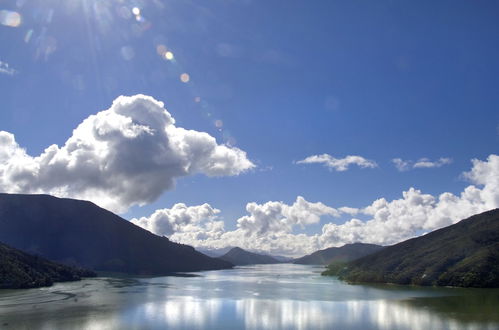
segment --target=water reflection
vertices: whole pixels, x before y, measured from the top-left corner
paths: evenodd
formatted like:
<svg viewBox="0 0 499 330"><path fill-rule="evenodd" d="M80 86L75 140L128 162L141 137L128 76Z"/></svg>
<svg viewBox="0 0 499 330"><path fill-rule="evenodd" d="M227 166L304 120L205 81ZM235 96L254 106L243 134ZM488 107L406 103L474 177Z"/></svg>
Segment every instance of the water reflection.
<svg viewBox="0 0 499 330"><path fill-rule="evenodd" d="M0 329L144 329L349 329L499 329L499 319L496 312L499 306L499 290L477 290L414 288L377 286L351 286L330 278L319 277L317 269L305 266L289 265L247 267L224 271L201 273L202 277L167 277L147 279L111 279L107 278L91 279L80 282L58 284L50 288L0 292Z"/></svg>
<svg viewBox="0 0 499 330"><path fill-rule="evenodd" d="M465 323L433 313L431 310L415 309L409 305L398 302L382 301L312 302L290 300L282 301L262 301L253 299L236 302L237 310L244 320L245 328L250 329L329 329L333 327L341 329L419 329L423 330L430 329L483 329L488 328L497 330L497 324L471 323Z"/></svg>

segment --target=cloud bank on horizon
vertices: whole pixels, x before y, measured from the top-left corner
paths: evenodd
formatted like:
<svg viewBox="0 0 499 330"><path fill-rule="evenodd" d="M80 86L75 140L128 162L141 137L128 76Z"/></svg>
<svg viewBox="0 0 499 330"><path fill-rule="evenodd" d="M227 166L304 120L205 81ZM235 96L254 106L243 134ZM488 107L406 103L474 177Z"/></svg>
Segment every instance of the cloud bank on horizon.
<svg viewBox="0 0 499 330"><path fill-rule="evenodd" d="M446 191L438 196L426 194L412 187L402 193L402 198L390 201L380 198L363 208L341 207L337 209L320 203L312 203L299 196L292 205L274 201L262 204L248 203L246 209L249 215L237 219L237 230L225 231L223 222L218 215L219 211L207 204L188 207L183 204L176 204L170 209L157 210L151 216L130 220L134 223L159 235L169 235L171 240L203 248L220 248L228 246L239 246L246 249L266 251L271 253L298 256L328 247L357 242L361 242L388 245L449 225L474 214L499 207L499 155L492 154L484 161L473 158L471 171L463 173L463 177L472 182L458 196ZM341 224L328 223L323 226L320 234L310 235L294 233L294 228L318 223L321 217L327 215L337 218L343 214L369 216L368 220L353 218Z"/></svg>
<svg viewBox="0 0 499 330"><path fill-rule="evenodd" d="M175 126L175 120L165 108L163 103L145 95L117 97L110 108L88 117L74 130L72 135L62 147L51 145L41 154L35 157L28 155L24 149L18 145L13 134L0 130L0 191L14 193L46 193L61 197L67 197L90 200L101 206L120 213L135 205L142 205L152 202L164 192L173 188L177 178L199 173L209 176L234 176L256 167L247 157L245 152L237 148L217 143L215 138L206 133Z"/></svg>

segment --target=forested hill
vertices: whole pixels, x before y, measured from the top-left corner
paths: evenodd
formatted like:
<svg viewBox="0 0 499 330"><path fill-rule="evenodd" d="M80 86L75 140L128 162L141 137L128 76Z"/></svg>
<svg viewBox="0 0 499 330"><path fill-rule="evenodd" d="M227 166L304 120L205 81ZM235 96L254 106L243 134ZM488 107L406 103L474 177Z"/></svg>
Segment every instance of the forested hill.
<svg viewBox="0 0 499 330"><path fill-rule="evenodd" d="M333 247L317 251L311 254L294 260L293 263L298 264L321 265L327 265L331 263L340 261L343 262L354 260L381 250L383 246L373 244L357 243L349 244L339 247Z"/></svg>
<svg viewBox="0 0 499 330"><path fill-rule="evenodd" d="M499 287L499 208L470 217L450 226L434 231L423 236L411 239L385 248L378 252L343 265L339 264L332 264L324 275L336 275L350 282L368 282L406 284L470 287Z"/></svg>
<svg viewBox="0 0 499 330"><path fill-rule="evenodd" d="M175 272L197 271L229 268L233 265L225 261L207 256L195 250L190 246L175 243L168 240L168 238L155 235L108 211L97 206L91 202L71 199L64 199L46 195L0 194L0 241L18 249L41 256L56 262L88 268L94 270L149 275L164 275Z"/></svg>
<svg viewBox="0 0 499 330"><path fill-rule="evenodd" d="M41 257L30 255L19 250L10 247L4 244L0 243L0 289L32 288L34 287L49 286L56 282L72 281L79 280L83 277L92 277L97 275L94 272L78 268L67 266L49 261Z"/></svg>
<svg viewBox="0 0 499 330"><path fill-rule="evenodd" d="M242 249L238 247L233 248L224 255L219 258L221 259L230 262L235 265L240 265L261 264L276 264L281 262L270 256L250 252Z"/></svg>

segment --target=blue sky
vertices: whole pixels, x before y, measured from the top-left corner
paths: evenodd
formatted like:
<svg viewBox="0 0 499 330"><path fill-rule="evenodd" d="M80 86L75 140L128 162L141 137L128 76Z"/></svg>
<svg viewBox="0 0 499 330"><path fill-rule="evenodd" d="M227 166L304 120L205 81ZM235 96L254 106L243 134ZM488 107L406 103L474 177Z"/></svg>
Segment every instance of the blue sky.
<svg viewBox="0 0 499 330"><path fill-rule="evenodd" d="M166 188L159 197L143 206L130 206L122 215L128 219L148 216L157 209L170 208L177 203L193 206L205 203L221 211L208 221L223 221L226 232L245 227L240 217L249 216L245 206L252 201L262 206L269 201L279 201L291 206L300 195L312 203L321 202L331 208L347 206L362 209L383 197L390 201L402 198L402 193L412 187L435 197L444 192L458 195L471 183L461 173L472 170L472 158L490 165L492 173L497 169L489 156L498 152L499 132L499 14L497 2L443 1L190 1L72 0L20 1L0 2L0 62L0 89L1 93L0 130L13 134L18 145L34 158L51 145L63 146L77 126L90 116L108 108L119 95L145 94L163 102L179 127L209 133L221 145L240 148L255 167L235 175L209 176L194 173L177 178L175 188ZM295 164L308 156L327 154L339 159L353 154L376 163L374 169L352 165L345 171L330 170L321 164ZM286 233L316 235L329 223L341 224L352 218L351 214L333 215L320 211L320 221L304 224L298 221ZM396 157L413 164L426 157L434 166L440 158L448 159L439 167L398 170L392 162ZM415 228L414 234L458 220L456 214L438 225ZM1 189L12 192L40 192L42 188L12 189L5 183ZM374 215L359 212L355 218L369 221ZM483 205L495 206L497 190L492 190L493 201ZM173 54L174 60L165 59L165 49ZM179 79L186 72L190 79L186 84ZM330 240L326 243L314 243L316 247L337 243ZM470 181L480 188L479 178Z"/></svg>

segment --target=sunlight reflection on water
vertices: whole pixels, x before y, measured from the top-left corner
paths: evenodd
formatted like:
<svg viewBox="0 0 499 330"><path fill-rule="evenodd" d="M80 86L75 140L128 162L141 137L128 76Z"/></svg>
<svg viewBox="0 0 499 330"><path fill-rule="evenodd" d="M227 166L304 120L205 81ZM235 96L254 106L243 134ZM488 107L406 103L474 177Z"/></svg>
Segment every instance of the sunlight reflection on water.
<svg viewBox="0 0 499 330"><path fill-rule="evenodd" d="M499 320L494 316L497 305L498 290L476 290L347 285L335 279L318 276L319 268L296 265L264 265L237 268L229 270L200 273L201 277L127 278L123 279L107 278L90 279L80 282L62 283L49 288L0 292L0 328L31 329L164 329L393 329L499 329ZM480 305L479 310L486 311L481 315L470 308L470 302ZM448 313L439 308L450 302L452 313Z"/></svg>

